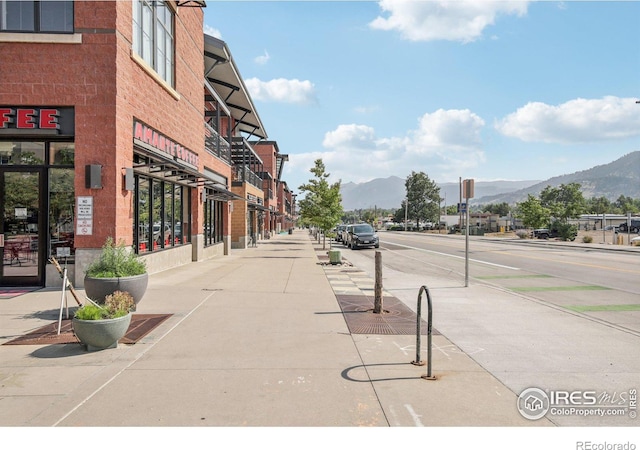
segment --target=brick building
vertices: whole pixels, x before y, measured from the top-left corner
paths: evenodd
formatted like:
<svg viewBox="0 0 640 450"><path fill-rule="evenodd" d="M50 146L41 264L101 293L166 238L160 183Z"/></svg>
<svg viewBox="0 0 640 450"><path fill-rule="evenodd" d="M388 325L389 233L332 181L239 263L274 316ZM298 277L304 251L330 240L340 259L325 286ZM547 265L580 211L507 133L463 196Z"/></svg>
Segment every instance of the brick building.
<svg viewBox="0 0 640 450"><path fill-rule="evenodd" d="M249 174L260 174L258 159L239 161L236 146L245 147L246 137L267 138L265 131L225 43L203 34L203 9L177 6L181 2L107 1L12 2L0 0L0 80L0 251L3 256L0 286L59 286L61 278L48 261L51 255L68 264L71 281L81 288L84 270L108 237L124 242L145 258L150 273L227 253L260 225L255 213L255 228L233 232L232 215L248 224L247 217L265 207L261 180L250 180Z"/></svg>

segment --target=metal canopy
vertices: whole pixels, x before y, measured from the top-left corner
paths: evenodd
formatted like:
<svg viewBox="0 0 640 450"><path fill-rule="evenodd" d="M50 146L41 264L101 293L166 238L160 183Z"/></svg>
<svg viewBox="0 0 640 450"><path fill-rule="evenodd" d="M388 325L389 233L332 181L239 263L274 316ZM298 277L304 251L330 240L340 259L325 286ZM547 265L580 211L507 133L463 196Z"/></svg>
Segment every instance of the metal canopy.
<svg viewBox="0 0 640 450"><path fill-rule="evenodd" d="M204 0L177 0L176 2L176 6L179 7L206 7L206 1Z"/></svg>
<svg viewBox="0 0 640 450"><path fill-rule="evenodd" d="M155 160L147 163L133 165L134 172L168 180L181 184L193 187L202 187L210 189L216 192L216 197L223 200L232 200L243 199L242 197L235 194L228 190L224 185L208 176L193 169L184 166L177 162L167 159L159 159L154 155Z"/></svg>
<svg viewBox="0 0 640 450"><path fill-rule="evenodd" d="M234 130L263 139L268 137L247 89L229 50L225 42L204 33L204 53L205 79L215 89L230 111L232 118L236 121Z"/></svg>

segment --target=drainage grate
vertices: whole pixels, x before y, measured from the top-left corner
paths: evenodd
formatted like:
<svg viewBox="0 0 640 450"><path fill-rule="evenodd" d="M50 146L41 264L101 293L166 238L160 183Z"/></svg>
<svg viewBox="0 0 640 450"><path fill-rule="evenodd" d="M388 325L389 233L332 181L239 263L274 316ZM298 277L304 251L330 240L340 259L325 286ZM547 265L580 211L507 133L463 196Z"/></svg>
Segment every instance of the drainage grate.
<svg viewBox="0 0 640 450"><path fill-rule="evenodd" d="M72 324L70 319L63 319L61 326L61 333L57 335L58 322L51 323L24 335L3 344L4 345L43 345L80 343L73 332ZM130 326L126 335L119 342L125 344L134 344L171 316L173 314L133 314Z"/></svg>
<svg viewBox="0 0 640 450"><path fill-rule="evenodd" d="M352 334L406 335L416 335L417 315L398 299L394 297L383 297L383 314L373 314L374 298L361 295L336 295L339 304L348 327ZM427 335L427 324L423 317L421 324L421 334ZM439 334L436 329L432 329L432 334Z"/></svg>

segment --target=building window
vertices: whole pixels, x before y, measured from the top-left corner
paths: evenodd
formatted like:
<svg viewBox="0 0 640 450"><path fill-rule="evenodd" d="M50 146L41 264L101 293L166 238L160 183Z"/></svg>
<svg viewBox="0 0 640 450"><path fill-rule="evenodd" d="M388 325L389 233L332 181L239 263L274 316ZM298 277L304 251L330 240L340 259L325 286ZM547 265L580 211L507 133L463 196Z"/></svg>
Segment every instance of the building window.
<svg viewBox="0 0 640 450"><path fill-rule="evenodd" d="M189 204L190 188L169 181L137 175L136 177L135 198L134 203L135 207L134 228L134 240L137 251L141 253L173 247L190 242L190 223Z"/></svg>
<svg viewBox="0 0 640 450"><path fill-rule="evenodd" d="M73 0L50 1L8 0L0 0L0 31L7 32L63 33L73 33L74 29L73 19L74 15Z"/></svg>
<svg viewBox="0 0 640 450"><path fill-rule="evenodd" d="M133 50L170 85L174 85L174 17L174 11L166 1L133 0Z"/></svg>
<svg viewBox="0 0 640 450"><path fill-rule="evenodd" d="M207 246L222 242L223 238L223 210L224 202L208 198L204 204L204 245Z"/></svg>

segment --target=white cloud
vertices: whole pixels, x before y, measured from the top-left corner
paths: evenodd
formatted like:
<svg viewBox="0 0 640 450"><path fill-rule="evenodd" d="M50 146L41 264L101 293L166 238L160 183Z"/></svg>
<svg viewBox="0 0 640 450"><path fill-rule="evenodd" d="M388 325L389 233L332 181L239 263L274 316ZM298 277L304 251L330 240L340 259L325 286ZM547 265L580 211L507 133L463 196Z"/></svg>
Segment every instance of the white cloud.
<svg viewBox="0 0 640 450"><path fill-rule="evenodd" d="M517 1L465 0L434 0L426 1L404 0L380 0L379 5L384 12L388 13L388 17L378 17L369 24L370 28L387 31L398 31L405 40L418 41L448 40L452 41L471 42L481 37L485 28L494 24L497 16L501 14L514 14L520 16L525 15L527 11L528 1L521 0Z"/></svg>
<svg viewBox="0 0 640 450"><path fill-rule="evenodd" d="M264 65L270 60L270 56L266 50L265 51L263 55L260 55L255 58L254 57L254 62L260 65Z"/></svg>
<svg viewBox="0 0 640 450"><path fill-rule="evenodd" d="M205 24L203 28L204 33L213 37L220 39L222 39L222 36L220 31L212 27Z"/></svg>
<svg viewBox="0 0 640 450"><path fill-rule="evenodd" d="M600 99L586 99L578 98L556 106L538 102L529 103L519 109L515 112L496 122L495 127L502 134L528 142L563 143L567 144L622 139L640 135L640 115L638 111L638 106L633 98L621 98L613 96L607 96Z"/></svg>
<svg viewBox="0 0 640 450"><path fill-rule="evenodd" d="M370 114L376 112L380 110L380 107L376 105L372 106L358 106L354 108L354 111L360 114Z"/></svg>
<svg viewBox="0 0 640 450"><path fill-rule="evenodd" d="M338 149L360 148L371 149L375 144L375 133L373 128L363 125L350 124L348 125L340 125L333 131L327 132L323 141L323 147Z"/></svg>
<svg viewBox="0 0 640 450"><path fill-rule="evenodd" d="M423 171L438 182L455 180L464 171L478 166L484 159L484 155L480 133L485 123L480 117L468 110L439 110L433 113L424 115L419 119L417 128L400 137L378 137L372 127L366 125L350 124L343 124L326 133L323 144L327 151L290 155L290 160L285 167L285 174L297 175L312 168L314 159L321 158L331 176L331 181L344 180L359 182L396 175L402 177L409 175L413 171Z"/></svg>
<svg viewBox="0 0 640 450"><path fill-rule="evenodd" d="M413 132L412 145L410 149L413 153L440 154L453 152L464 152L470 149L477 149L481 144L480 132L485 123L480 117L468 110L446 110L440 109L431 114L426 114L421 117L419 123L419 128Z"/></svg>
<svg viewBox="0 0 640 450"><path fill-rule="evenodd" d="M287 79L281 78L268 81L262 81L256 78L251 78L244 81L253 99L264 101L301 104L316 103L316 97L314 84L307 80L303 81L295 79Z"/></svg>

